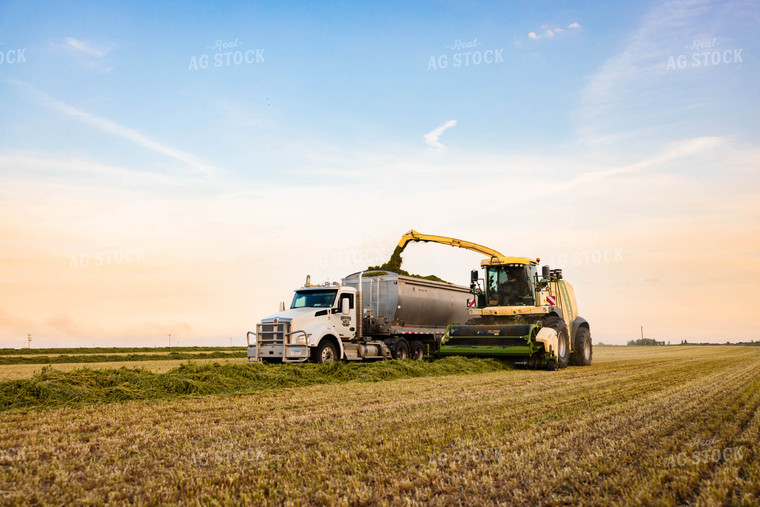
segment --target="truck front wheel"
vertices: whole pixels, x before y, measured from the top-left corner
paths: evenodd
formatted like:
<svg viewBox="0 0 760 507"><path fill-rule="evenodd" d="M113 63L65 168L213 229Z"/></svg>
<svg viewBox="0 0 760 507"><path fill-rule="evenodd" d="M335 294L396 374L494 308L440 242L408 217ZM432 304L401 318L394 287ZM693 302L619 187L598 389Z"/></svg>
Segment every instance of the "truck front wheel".
<svg viewBox="0 0 760 507"><path fill-rule="evenodd" d="M320 344L315 351L312 360L317 363L321 364L335 362L338 358L337 348L333 342L325 338Z"/></svg>

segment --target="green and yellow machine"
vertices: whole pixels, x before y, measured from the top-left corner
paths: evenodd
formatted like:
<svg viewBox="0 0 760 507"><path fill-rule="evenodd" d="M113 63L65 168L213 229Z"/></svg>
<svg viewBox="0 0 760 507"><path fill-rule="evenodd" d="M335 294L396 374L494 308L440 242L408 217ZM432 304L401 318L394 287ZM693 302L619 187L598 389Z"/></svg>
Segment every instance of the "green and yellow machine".
<svg viewBox="0 0 760 507"><path fill-rule="evenodd" d="M476 269L471 272L471 289L474 297L468 302L470 318L466 323L451 323L443 337L437 354L444 357L452 355L513 358L517 364L537 368L558 369L569 365L590 365L592 358L592 343L589 323L579 316L573 287L562 278L562 270L543 265L540 274L538 270L539 259L505 256L497 251L471 242L440 236L423 235L413 230L403 236L396 250L400 252L410 241L433 242L472 250L489 256L480 263L485 272L482 279Z"/></svg>

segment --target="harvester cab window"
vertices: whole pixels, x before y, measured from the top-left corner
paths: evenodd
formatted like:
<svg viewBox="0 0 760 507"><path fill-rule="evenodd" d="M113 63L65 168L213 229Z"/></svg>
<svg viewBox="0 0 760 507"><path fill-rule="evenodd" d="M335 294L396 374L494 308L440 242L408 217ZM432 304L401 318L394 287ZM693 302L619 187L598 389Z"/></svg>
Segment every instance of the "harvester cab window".
<svg viewBox="0 0 760 507"><path fill-rule="evenodd" d="M487 297L489 306L497 306L500 304L498 298L499 291L498 290L499 276L499 271L495 269L489 269L487 272Z"/></svg>
<svg viewBox="0 0 760 507"><path fill-rule="evenodd" d="M292 308L317 307L332 308L338 290L309 290L307 291L296 291L291 307Z"/></svg>
<svg viewBox="0 0 760 507"><path fill-rule="evenodd" d="M534 300L533 290L527 271L524 266L500 266L487 269L487 294L489 306L513 306L534 305Z"/></svg>

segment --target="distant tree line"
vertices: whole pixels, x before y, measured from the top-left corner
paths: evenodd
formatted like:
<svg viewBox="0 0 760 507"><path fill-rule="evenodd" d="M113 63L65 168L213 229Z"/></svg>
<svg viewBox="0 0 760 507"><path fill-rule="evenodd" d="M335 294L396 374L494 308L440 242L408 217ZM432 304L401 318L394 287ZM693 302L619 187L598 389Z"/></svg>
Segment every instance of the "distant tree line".
<svg viewBox="0 0 760 507"><path fill-rule="evenodd" d="M659 341L649 338L641 338L634 340L629 340L627 343L628 346L659 346L666 345L665 341ZM760 341L752 340L753 341L741 342L725 342L725 345L741 345L760 346ZM697 345L712 346L721 345L718 343L709 343L705 342L701 343L689 342L686 340L681 340L679 345ZM600 342L596 345L605 345L604 343ZM670 341L666 343L670 346Z"/></svg>
<svg viewBox="0 0 760 507"><path fill-rule="evenodd" d="M634 340L629 340L627 344L629 346L652 346L665 345L665 341L658 341L654 339L648 338L642 338Z"/></svg>

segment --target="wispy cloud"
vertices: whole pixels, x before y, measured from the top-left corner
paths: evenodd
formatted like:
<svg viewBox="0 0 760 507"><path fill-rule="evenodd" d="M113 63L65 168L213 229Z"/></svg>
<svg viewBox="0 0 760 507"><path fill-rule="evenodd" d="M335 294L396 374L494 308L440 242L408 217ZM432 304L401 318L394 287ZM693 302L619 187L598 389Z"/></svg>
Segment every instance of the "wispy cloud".
<svg viewBox="0 0 760 507"><path fill-rule="evenodd" d="M112 48L89 42L75 39L71 37L67 37L65 40L67 46L95 58L101 58L108 54Z"/></svg>
<svg viewBox="0 0 760 507"><path fill-rule="evenodd" d="M95 42L86 40L76 39L72 37L67 37L61 42L52 44L53 48L66 51L71 57L75 59L80 66L101 73L108 73L115 69L112 59L108 56L115 47L112 43Z"/></svg>
<svg viewBox="0 0 760 507"><path fill-rule="evenodd" d="M636 130L649 125L663 125L663 121L655 115L680 107L692 108L700 102L690 92L694 87L693 78L684 73L679 74L671 73L669 80L684 79L683 87L662 88L668 55L681 50L684 44L694 40L708 26L717 29L711 19L723 20L731 8L727 5L717 7L710 4L709 0L674 0L658 4L644 15L640 24L627 39L628 43L623 50L612 55L591 77L581 96L578 111L578 131L583 140L592 144L620 139L622 132Z"/></svg>
<svg viewBox="0 0 760 507"><path fill-rule="evenodd" d="M577 30L581 28L580 24L576 22L573 22L564 29L560 27L553 26L547 25L542 25L538 31L533 31L528 34L528 37L531 39L536 40L544 38L552 38L564 32L569 31Z"/></svg>
<svg viewBox="0 0 760 507"><path fill-rule="evenodd" d="M454 126L457 124L457 120L449 120L429 133L428 133L423 136L427 144L433 149L437 151L442 152L446 149L439 141L440 137L445 130Z"/></svg>
<svg viewBox="0 0 760 507"><path fill-rule="evenodd" d="M73 156L66 154L58 154L52 155L44 153L6 150L0 150L0 173L6 176L5 181L10 180L10 175L16 174L25 176L34 175L40 175L50 179L57 177L69 181L75 181L76 176L86 177L88 182L98 184L98 178L104 178L108 181L127 182L131 185L157 185L184 186L196 181L208 189L208 182L205 178L189 179L185 177L180 177L94 162L80 156Z"/></svg>
<svg viewBox="0 0 760 507"><path fill-rule="evenodd" d="M44 104L65 115L76 119L88 124L102 131L130 141L142 147L184 163L191 167L196 172L209 176L215 173L217 169L200 161L194 156L186 152L159 142L133 129L103 117L81 110L54 98L30 85L16 80L10 81L22 86L36 94Z"/></svg>
<svg viewBox="0 0 760 507"><path fill-rule="evenodd" d="M549 196L566 194L568 190L584 185L589 185L595 182L630 174L640 173L661 167L676 160L706 152L723 144L727 140L719 137L700 137L674 143L665 147L657 153L649 157L634 163L602 169L588 171L568 179L545 185L541 192L544 198ZM522 197L518 196L505 203L505 208L520 206L530 202L533 198L532 196Z"/></svg>
<svg viewBox="0 0 760 507"><path fill-rule="evenodd" d="M49 104L60 112L89 124L94 127L104 132L110 133L133 142L138 145L158 153L182 162L190 166L197 172L209 175L215 173L213 168L200 162L192 155L154 140L135 130L108 119L81 110L57 100L50 98Z"/></svg>

